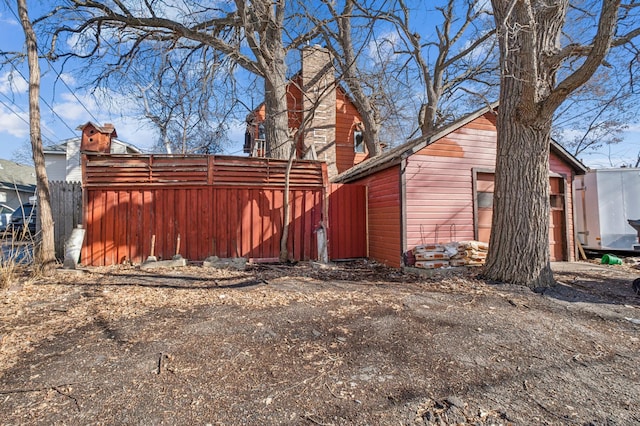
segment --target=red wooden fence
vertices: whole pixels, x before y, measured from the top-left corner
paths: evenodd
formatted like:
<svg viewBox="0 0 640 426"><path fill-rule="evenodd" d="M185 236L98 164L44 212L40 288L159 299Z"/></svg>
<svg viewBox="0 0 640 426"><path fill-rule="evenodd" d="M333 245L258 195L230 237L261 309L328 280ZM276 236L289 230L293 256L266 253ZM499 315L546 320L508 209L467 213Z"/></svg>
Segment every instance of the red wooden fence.
<svg viewBox="0 0 640 426"><path fill-rule="evenodd" d="M85 240L82 253L82 264L96 266L117 264L126 261L140 263L150 255L152 235L156 235L155 256L161 259L169 259L176 253L179 235L181 255L190 260L203 260L212 254L221 257L278 258L283 218L284 181L287 162L282 160L222 156L114 155L83 155L84 208ZM293 166L290 177L290 226L288 244L290 259L305 260L317 258L316 230L325 216L326 167L322 162L296 161Z"/></svg>
<svg viewBox="0 0 640 426"><path fill-rule="evenodd" d="M345 184L331 184L329 198L329 256L331 260L354 258L363 258L368 257L367 222L367 187L363 185Z"/></svg>

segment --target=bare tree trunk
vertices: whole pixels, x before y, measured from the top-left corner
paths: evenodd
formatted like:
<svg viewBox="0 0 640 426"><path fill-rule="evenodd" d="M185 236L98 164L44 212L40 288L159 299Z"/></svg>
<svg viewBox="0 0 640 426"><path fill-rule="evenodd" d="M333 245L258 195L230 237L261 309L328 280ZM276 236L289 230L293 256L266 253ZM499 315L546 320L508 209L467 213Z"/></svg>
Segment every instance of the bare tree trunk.
<svg viewBox="0 0 640 426"><path fill-rule="evenodd" d="M55 254L53 222L50 201L50 194L45 165L40 127L41 123L39 102L40 84L40 70L39 66L36 36L28 16L26 0L17 0L18 13L25 34L29 69L29 102L30 136L37 183L38 217L40 224L41 238L40 243L36 244L35 251L36 265L41 272L46 275L52 272L55 267Z"/></svg>
<svg viewBox="0 0 640 426"><path fill-rule="evenodd" d="M293 142L289 136L286 89L286 66L284 62L284 51L282 51L282 60L274 61L272 65L272 73L265 75L265 111L266 115L265 120L265 136L267 144L267 157L283 159L288 159L292 148Z"/></svg>
<svg viewBox="0 0 640 426"><path fill-rule="evenodd" d="M342 64L343 78L353 97L354 102L361 115L364 126L364 140L370 157L379 156L382 152L379 136L380 130L380 118L371 99L365 94L356 72L357 68L356 57L352 37L352 27L351 23L353 8L353 0L346 0L343 12L338 18L338 37L343 53ZM334 48L332 49L334 56L338 55Z"/></svg>
<svg viewBox="0 0 640 426"><path fill-rule="evenodd" d="M498 135L493 218L489 251L485 275L490 279L524 285L535 288L555 285L549 262L549 147L552 118L555 111L570 93L587 82L601 64L611 45L615 33L619 0L603 0L597 31L590 45L585 47L574 45L567 49L561 49L563 29L569 8L568 0L549 2L538 0L525 0L514 2L503 0L492 0L500 49L501 78L500 103L498 110ZM581 66L558 83L557 72L561 64L577 55L586 57Z"/></svg>
<svg viewBox="0 0 640 426"><path fill-rule="evenodd" d="M292 145L285 173L285 182L283 202L283 224L280 245L280 251L279 260L283 262L287 261L289 257L287 246L289 232L290 216L290 176L293 163L296 156L296 150Z"/></svg>
<svg viewBox="0 0 640 426"><path fill-rule="evenodd" d="M498 110L498 138L495 187L492 226L486 272L487 278L534 287L547 287L555 283L549 264L549 169L550 123L526 123L508 108L503 108L501 104Z"/></svg>

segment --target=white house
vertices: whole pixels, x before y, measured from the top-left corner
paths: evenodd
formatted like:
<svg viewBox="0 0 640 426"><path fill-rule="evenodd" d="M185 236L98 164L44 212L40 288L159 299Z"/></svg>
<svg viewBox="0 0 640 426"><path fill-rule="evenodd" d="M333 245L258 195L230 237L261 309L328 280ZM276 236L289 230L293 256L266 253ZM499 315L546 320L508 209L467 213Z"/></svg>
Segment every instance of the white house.
<svg viewBox="0 0 640 426"><path fill-rule="evenodd" d="M82 182L81 161L81 154L80 149L81 137L79 136L62 141L60 144L44 147L45 164L49 181ZM137 147L117 139L111 137L111 153L120 154L131 154L142 153ZM115 130L112 125L98 126L90 122L78 128L84 132L85 128L96 129L98 133L104 133L116 137Z"/></svg>

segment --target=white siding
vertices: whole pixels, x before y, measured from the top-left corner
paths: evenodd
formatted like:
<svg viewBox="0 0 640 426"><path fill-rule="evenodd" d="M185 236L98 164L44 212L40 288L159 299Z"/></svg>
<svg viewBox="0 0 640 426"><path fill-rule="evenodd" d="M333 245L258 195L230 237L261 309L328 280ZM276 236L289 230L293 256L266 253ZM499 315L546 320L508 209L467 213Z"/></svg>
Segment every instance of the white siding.
<svg viewBox="0 0 640 426"><path fill-rule="evenodd" d="M82 175L80 153L80 138L75 138L67 141L66 170L66 178L67 182L82 182Z"/></svg>
<svg viewBox="0 0 640 426"><path fill-rule="evenodd" d="M47 175L49 181L66 181L66 157L64 152L59 153L45 153L45 164Z"/></svg>

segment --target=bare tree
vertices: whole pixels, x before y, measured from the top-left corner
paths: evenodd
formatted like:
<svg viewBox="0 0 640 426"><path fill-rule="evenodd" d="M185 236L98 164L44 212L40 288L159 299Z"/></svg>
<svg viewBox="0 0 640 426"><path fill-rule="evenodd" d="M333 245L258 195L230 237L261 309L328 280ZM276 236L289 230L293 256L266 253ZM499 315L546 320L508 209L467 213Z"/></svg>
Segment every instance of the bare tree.
<svg viewBox="0 0 640 426"><path fill-rule="evenodd" d="M549 2L541 0L492 0L500 49L501 78L495 193L490 247L485 274L488 279L524 285L534 288L551 286L555 284L549 262L549 149L553 115L566 98L590 79L602 63L611 47L625 43L640 34L633 16L635 2L621 6L621 0L606 0L572 9L568 0ZM575 20L581 19L580 34L572 39L563 33ZM562 65L575 67L558 75ZM590 14L589 10L598 10L598 14ZM618 27L622 33L616 36ZM624 25L618 26L622 19Z"/></svg>
<svg viewBox="0 0 640 426"><path fill-rule="evenodd" d="M353 101L361 116L364 126L363 130L365 143L370 156L373 157L381 154L380 133L381 120L378 105L374 102L375 97L371 91L366 91L366 80L358 66L358 53L362 50L359 48L356 54L356 47L354 43L352 22L355 2L354 0L345 0L341 12L336 9L334 2L325 0L323 2L326 6L332 18L332 22L337 23L334 30L328 23L322 25L319 18L315 16L314 10L307 14L322 30L322 34L328 48L334 57L341 75L339 79L345 83L352 97ZM367 31L369 35L373 34L373 27Z"/></svg>
<svg viewBox="0 0 640 426"><path fill-rule="evenodd" d="M292 34L296 27L295 22L286 22L292 13L285 0L236 0L217 4L191 2L180 7L157 2L146 2L130 7L121 1L110 4L94 1L70 0L70 8L60 8L59 16L70 9L79 17L76 25L64 24L56 31L52 41L54 56L104 57L106 51L115 58L112 68L124 68L140 55L151 45L166 49L194 50L215 52L224 55L229 61L264 79L264 90L266 117L265 128L269 155L278 158L288 158L292 144L288 129L286 94L286 56L288 49L298 47L313 34ZM60 37L80 37L88 44L79 52L58 52ZM287 45L284 40L285 27L287 31Z"/></svg>
<svg viewBox="0 0 640 426"><path fill-rule="evenodd" d="M633 105L637 100L637 96L630 85L631 81L625 73L619 73L618 69L600 68L596 74L586 83L575 91L557 110L554 116L552 132L553 138L558 141L575 156L610 145L622 142L622 132L628 128L628 123L632 122L635 116Z"/></svg>
<svg viewBox="0 0 640 426"><path fill-rule="evenodd" d="M428 135L436 128L451 120L442 104L443 97L453 97L456 90L462 88L466 96L475 90L470 88L470 83L477 82L484 87L495 85L492 75L497 68L494 58L494 27L486 26L488 11L481 6L483 2L476 0L448 0L441 6L436 6L435 10L440 16L440 23L435 26L436 39L426 39L411 23L412 12L405 0L397 0L398 11L388 18L395 26L404 45L395 51L400 55L405 55L415 62L418 74L424 88L424 100L420 110L418 124L423 135ZM430 57L436 58L430 61Z"/></svg>
<svg viewBox="0 0 640 426"><path fill-rule="evenodd" d="M32 152L36 175L36 191L38 202L38 220L40 224L41 235L39 243L36 247L36 263L43 274L48 275L55 269L55 253L53 223L50 200L50 195L44 157L41 133L41 118L39 102L40 92L40 73L38 48L36 35L28 15L26 0L17 0L18 13L25 36L29 71L29 118Z"/></svg>
<svg viewBox="0 0 640 426"><path fill-rule="evenodd" d="M497 67L494 31L487 8L480 7L478 0L447 0L434 8L439 17L433 39L425 35L424 28L416 28L412 22L418 12L429 15L432 20L435 14L414 9L404 0L385 1L373 0L345 0L341 9L337 9L337 1L322 0L331 19L322 24L317 7L312 7L306 14L318 25L328 48L332 50L340 75L361 115L365 126L365 139L370 153L379 154L380 136L397 122L406 128L418 125L420 132L424 135L430 134L434 129L456 118L451 106L460 107L462 98L474 94L479 95L482 103L488 91L493 89L497 82L493 75ZM411 105L418 96L420 100L418 107ZM414 114L404 114L411 109ZM422 2L419 7L424 10Z"/></svg>
<svg viewBox="0 0 640 426"><path fill-rule="evenodd" d="M138 98L141 104L144 117L154 124L160 133L160 145L166 153L215 153L221 151L224 142L228 119L234 110L235 96L229 92L225 79L233 77L225 70L221 79L216 76L216 67L210 65L221 62L203 61L190 55L185 58L169 58L172 52L165 54L160 53L161 59L158 63L144 61L131 65L138 70L134 73L128 72L124 79L139 90Z"/></svg>

